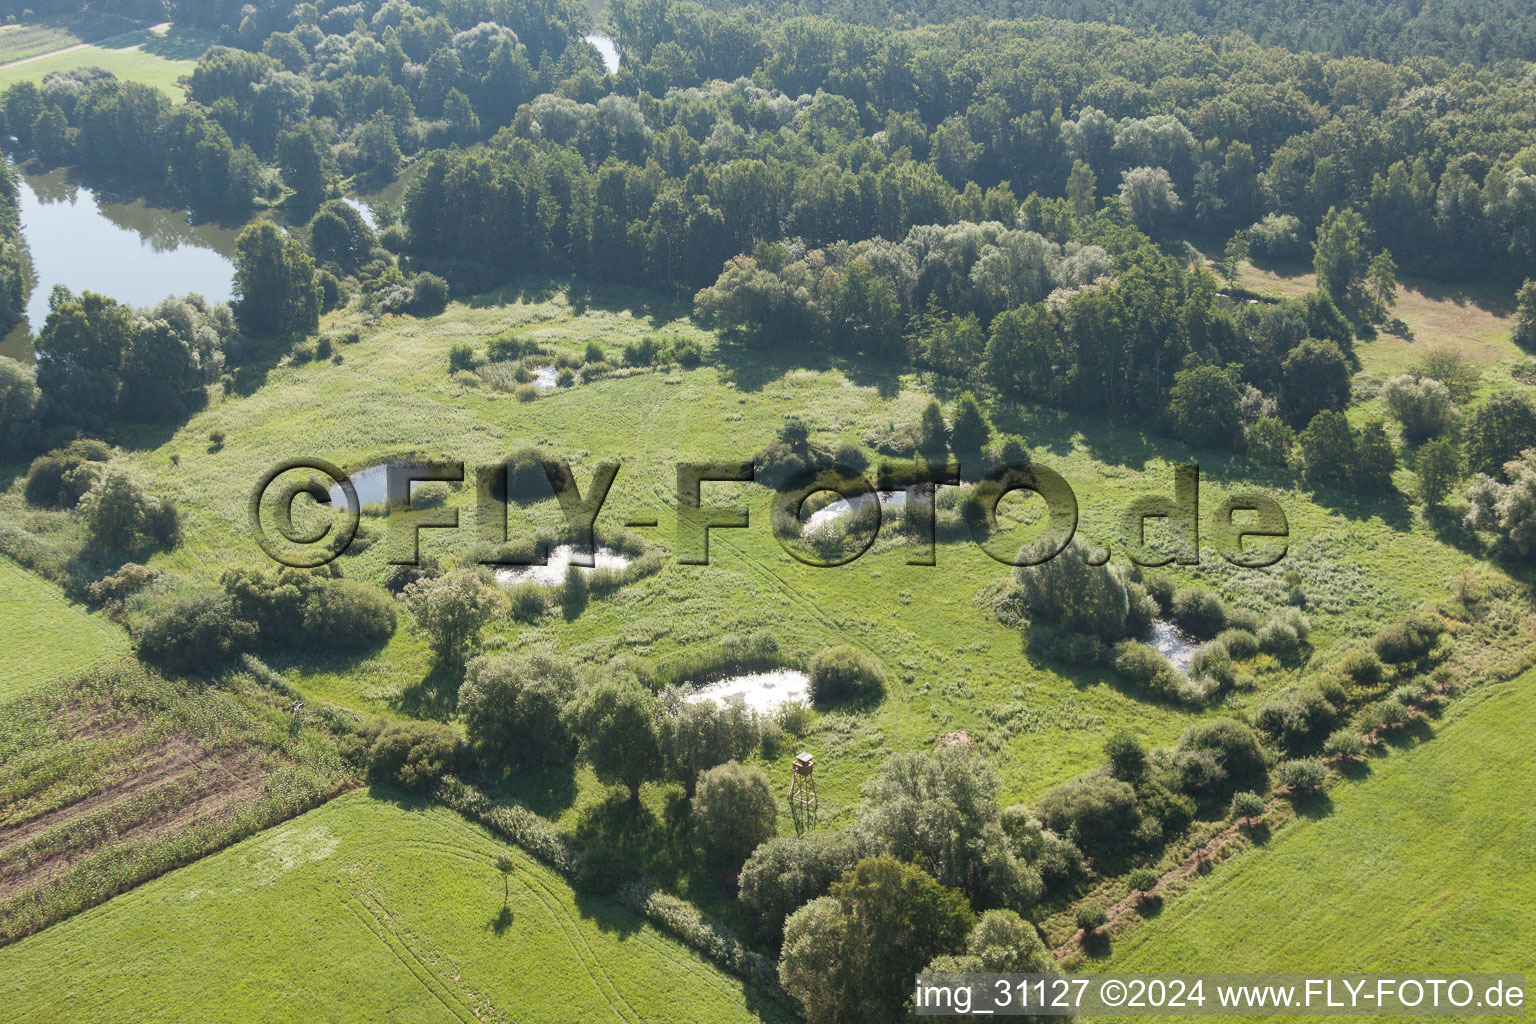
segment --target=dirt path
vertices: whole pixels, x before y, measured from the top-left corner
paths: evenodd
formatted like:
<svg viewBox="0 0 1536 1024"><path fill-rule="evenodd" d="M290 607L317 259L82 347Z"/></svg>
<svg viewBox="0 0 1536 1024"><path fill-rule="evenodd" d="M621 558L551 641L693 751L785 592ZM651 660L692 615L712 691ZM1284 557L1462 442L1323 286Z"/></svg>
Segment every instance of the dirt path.
<svg viewBox="0 0 1536 1024"><path fill-rule="evenodd" d="M89 42L83 42L55 50L18 59L0 65L0 70L3 70L93 46L97 46L145 31L157 31L170 28L171 23L167 21L151 25L144 26Z"/></svg>

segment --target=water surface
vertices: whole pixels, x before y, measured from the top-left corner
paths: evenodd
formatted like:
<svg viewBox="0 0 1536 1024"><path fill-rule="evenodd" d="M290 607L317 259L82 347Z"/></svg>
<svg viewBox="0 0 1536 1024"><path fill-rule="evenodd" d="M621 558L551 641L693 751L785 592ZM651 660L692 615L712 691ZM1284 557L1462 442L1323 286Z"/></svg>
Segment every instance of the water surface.
<svg viewBox="0 0 1536 1024"><path fill-rule="evenodd" d="M555 586L564 582L567 569L577 551L573 545L563 544L550 549L546 565L510 566L498 568L493 574L498 584L509 586L524 583L532 583L543 586ZM613 549L599 546L595 549L592 566L577 566L581 570L601 569L618 570L627 567L632 560L628 555Z"/></svg>
<svg viewBox="0 0 1536 1024"><path fill-rule="evenodd" d="M596 48L600 53L604 66L609 74L617 73L620 63L620 57L616 44L612 38L606 35L598 33L593 33L583 36L584 40Z"/></svg>
<svg viewBox="0 0 1536 1024"><path fill-rule="evenodd" d="M1176 670L1187 674L1196 650L1200 645L1200 641L1177 627L1173 622L1163 619L1152 619L1147 635L1142 639L1165 657Z"/></svg>
<svg viewBox="0 0 1536 1024"><path fill-rule="evenodd" d="M806 673L794 670L783 669L774 671L746 673L725 678L702 686L684 698L689 704L709 700L724 704L740 704L754 711L767 713L790 701L807 701L809 680Z"/></svg>

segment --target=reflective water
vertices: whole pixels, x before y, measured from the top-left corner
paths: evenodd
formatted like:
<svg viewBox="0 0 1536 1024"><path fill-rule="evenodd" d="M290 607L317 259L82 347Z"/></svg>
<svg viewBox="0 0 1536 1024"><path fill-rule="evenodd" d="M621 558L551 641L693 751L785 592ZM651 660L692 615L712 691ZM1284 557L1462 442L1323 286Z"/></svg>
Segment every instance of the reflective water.
<svg viewBox="0 0 1536 1024"><path fill-rule="evenodd" d="M794 670L777 670L766 672L747 673L726 678L703 686L684 698L689 703L711 700L724 704L739 704L759 712L769 712L788 701L808 701L808 679L806 673Z"/></svg>
<svg viewBox="0 0 1536 1024"><path fill-rule="evenodd" d="M537 387L543 389L549 389L557 386L558 372L556 368L551 366L532 368L533 384Z"/></svg>
<svg viewBox="0 0 1536 1024"><path fill-rule="evenodd" d="M1154 619L1143 639L1165 657L1176 670L1187 673L1196 650L1200 645L1200 641L1179 629L1173 622L1161 619Z"/></svg>
<svg viewBox="0 0 1536 1024"><path fill-rule="evenodd" d="M551 549L547 560L548 564L543 566L534 565L498 568L493 574L498 584L509 585L532 583L544 586L554 586L563 583L569 565L576 550L572 545L562 544ZM577 568L618 570L627 567L632 560L628 555L609 548L599 547L594 550L594 566Z"/></svg>
<svg viewBox="0 0 1536 1024"><path fill-rule="evenodd" d="M806 517L803 523L803 531L808 532L826 527L853 510L866 508L875 498L867 492L852 499L839 498ZM883 516L903 509L909 495L909 490L877 491Z"/></svg>
<svg viewBox="0 0 1536 1024"><path fill-rule="evenodd" d="M78 292L89 289L134 306L150 306L167 296L197 292L213 302L227 300L232 292L233 265L231 259L238 228L192 223L187 211L152 207L140 200L121 202L71 181L65 168L41 174L19 175L20 221L30 249L36 277L26 312L32 330L39 330L47 316L49 294L57 283ZM30 337L20 328L6 339L0 351L15 358L31 359Z"/></svg>
<svg viewBox="0 0 1536 1024"><path fill-rule="evenodd" d="M377 464L349 474L361 506L385 502L388 496L387 486L389 469L394 466L405 468L416 468L419 464L401 461L396 461ZM332 505L337 508L345 508L345 495L339 483L329 489ZM422 481L418 481L412 484L413 491Z"/></svg>
<svg viewBox="0 0 1536 1024"><path fill-rule="evenodd" d="M585 41L589 43L597 49L601 55L605 68L609 74L615 73L619 68L620 58L616 44L612 38L603 34L593 33L583 37Z"/></svg>

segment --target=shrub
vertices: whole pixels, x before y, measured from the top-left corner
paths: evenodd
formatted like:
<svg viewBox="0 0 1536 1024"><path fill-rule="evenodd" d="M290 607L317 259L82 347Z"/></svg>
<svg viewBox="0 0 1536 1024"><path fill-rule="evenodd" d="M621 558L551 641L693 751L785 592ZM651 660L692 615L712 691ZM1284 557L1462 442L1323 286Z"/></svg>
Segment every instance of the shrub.
<svg viewBox="0 0 1536 1024"><path fill-rule="evenodd" d="M1259 643L1254 633L1244 629L1229 628L1220 632L1216 638L1216 642L1222 644L1234 660L1241 661L1247 660L1259 654Z"/></svg>
<svg viewBox="0 0 1536 1024"><path fill-rule="evenodd" d="M1327 768L1320 760L1313 758L1299 758L1282 762L1277 766L1276 774L1279 785L1298 795L1308 795L1319 791L1327 779Z"/></svg>
<svg viewBox="0 0 1536 1024"><path fill-rule="evenodd" d="M1126 783L1103 774L1090 773L1057 785L1042 795L1037 810L1043 825L1060 835L1073 835L1084 849L1104 853L1122 849L1141 821L1134 790Z"/></svg>
<svg viewBox="0 0 1536 1024"><path fill-rule="evenodd" d="M833 452L833 460L835 464L855 473L862 473L868 468L869 460L863 449L859 446L851 443L844 443L837 446Z"/></svg>
<svg viewBox="0 0 1536 1024"><path fill-rule="evenodd" d="M1427 655L1433 648L1443 628L1436 621L1418 618L1412 618L1404 622L1388 626L1376 635L1372 642L1373 650L1382 661L1391 664L1399 664L1418 661Z"/></svg>
<svg viewBox="0 0 1536 1024"><path fill-rule="evenodd" d="M1127 883L1130 890L1134 892L1145 893L1155 889L1160 880L1160 876L1154 868L1148 867L1134 869L1127 877Z"/></svg>
<svg viewBox="0 0 1536 1024"><path fill-rule="evenodd" d="M411 721L390 723L382 728L370 746L368 774L369 782L397 785L411 792L424 793L448 772L453 770L459 757L461 741L452 727L438 723Z"/></svg>
<svg viewBox="0 0 1536 1024"><path fill-rule="evenodd" d="M1227 611L1227 620L1226 624L1229 629L1240 630L1256 634L1262 625L1262 620L1259 614L1251 609L1228 606Z"/></svg>
<svg viewBox="0 0 1536 1024"><path fill-rule="evenodd" d="M1197 636L1204 638L1214 638L1226 624L1226 608L1218 596L1207 588L1199 587L1186 587L1178 590L1172 598L1171 616L1181 627Z"/></svg>
<svg viewBox="0 0 1536 1024"><path fill-rule="evenodd" d="M1324 753L1330 756L1348 760L1360 759L1365 753L1365 744L1363 738L1357 728L1345 727L1332 732L1324 743Z"/></svg>
<svg viewBox="0 0 1536 1024"><path fill-rule="evenodd" d="M1162 575L1152 575L1143 580L1143 586L1149 596L1157 603L1160 615L1171 612L1175 588L1171 579Z"/></svg>
<svg viewBox="0 0 1536 1024"><path fill-rule="evenodd" d="M1263 798L1260 794L1250 791L1242 791L1233 795L1229 810L1230 816L1235 819L1253 819L1259 817L1265 813L1266 806Z"/></svg>
<svg viewBox="0 0 1536 1024"><path fill-rule="evenodd" d="M851 645L841 645L821 650L812 660L809 671L809 694L813 703L822 704L854 699L859 700L874 698L883 692L885 685L885 671L874 657Z"/></svg>
<svg viewBox="0 0 1536 1024"><path fill-rule="evenodd" d="M1262 792L1268 790L1268 770L1262 749L1256 736L1250 727L1232 718L1221 718L1193 726L1182 736L1178 749L1182 752L1209 753L1223 773L1224 782L1231 790L1246 789Z"/></svg>
<svg viewBox="0 0 1536 1024"><path fill-rule="evenodd" d="M1293 215L1271 213L1251 226L1247 231L1250 250L1254 256L1272 259L1289 259L1303 254L1306 244L1300 219Z"/></svg>
<svg viewBox="0 0 1536 1024"><path fill-rule="evenodd" d="M1384 671L1381 661L1372 650L1357 649L1346 655L1341 665L1341 672L1354 685L1362 687L1373 686L1381 680Z"/></svg>
<svg viewBox="0 0 1536 1024"><path fill-rule="evenodd" d="M431 316L441 313L446 307L449 295L449 284L441 277L432 273L425 272L415 276L411 282L411 311L417 316Z"/></svg>
<svg viewBox="0 0 1536 1024"><path fill-rule="evenodd" d="M569 388L575 385L575 373L569 368L562 368L558 373L556 379L556 385L560 388Z"/></svg>
<svg viewBox="0 0 1536 1024"><path fill-rule="evenodd" d="M475 364L475 356L473 347L467 343L457 341L450 346L448 355L449 371L455 372L473 369Z"/></svg>
<svg viewBox="0 0 1536 1024"><path fill-rule="evenodd" d="M1111 736L1105 743L1104 750L1112 777L1134 784L1145 775L1149 756L1140 738L1131 733L1123 731Z"/></svg>
<svg viewBox="0 0 1536 1024"><path fill-rule="evenodd" d="M1176 692L1180 680L1176 671L1163 655L1147 644L1133 640L1124 640L1115 646L1114 668L1116 672L1138 688L1154 694L1170 695Z"/></svg>
<svg viewBox="0 0 1536 1024"><path fill-rule="evenodd" d="M110 447L103 442L91 440L77 440L65 447L40 456L32 462L28 472L24 493L29 504L73 508L95 479L94 474L84 468L91 464L104 463L112 457Z"/></svg>
<svg viewBox="0 0 1536 1024"><path fill-rule="evenodd" d="M1085 932L1090 934L1095 932L1107 923L1107 912L1101 903L1095 900L1089 900L1077 906L1074 915L1077 926Z"/></svg>
<svg viewBox="0 0 1536 1024"><path fill-rule="evenodd" d="M761 770L730 761L709 769L700 777L692 808L692 825L696 836L707 849L730 862L741 862L760 844L776 833L778 806L769 778Z"/></svg>
<svg viewBox="0 0 1536 1024"><path fill-rule="evenodd" d="M606 361L606 355L600 343L595 340L589 340L586 344L582 360L586 363L600 363Z"/></svg>
<svg viewBox="0 0 1536 1024"><path fill-rule="evenodd" d="M756 917L759 932L768 942L776 942L781 934L785 919L798 908L813 899L826 894L830 886L875 849L875 841L859 830L845 829L838 831L817 831L798 836L785 836L768 839L754 850L740 872L740 902Z"/></svg>
<svg viewBox="0 0 1536 1024"><path fill-rule="evenodd" d="M472 571L456 570L440 577L421 579L407 586L401 595L438 658L453 664L463 664L482 626L505 604L500 594L485 587Z"/></svg>
<svg viewBox="0 0 1536 1024"><path fill-rule="evenodd" d="M1236 681L1236 672L1229 652L1221 642L1213 640L1197 648L1192 656L1189 671L1189 679L1195 693L1202 699L1207 699L1232 687Z"/></svg>
<svg viewBox="0 0 1536 1024"><path fill-rule="evenodd" d="M179 515L173 503L149 495L140 481L125 468L111 467L80 499L79 512L85 522L87 535L92 544L100 548L130 552L136 552L156 544L173 544L179 533Z"/></svg>
<svg viewBox="0 0 1536 1024"><path fill-rule="evenodd" d="M1272 700L1261 707L1254 720L1257 727L1273 739L1285 750L1295 752L1314 745L1337 723L1336 708L1325 698L1316 686L1302 688Z"/></svg>
<svg viewBox="0 0 1536 1024"><path fill-rule="evenodd" d="M1257 638L1261 651L1280 657L1294 655L1302 648L1310 631L1310 622L1302 613L1293 608L1287 608L1276 614L1258 631Z"/></svg>
<svg viewBox="0 0 1536 1024"><path fill-rule="evenodd" d="M1141 586L1127 579L1119 566L1108 563L1096 566L1088 564L1088 548L1079 540L1074 540L1060 554L1040 564L1018 568L1015 572L1020 596L1034 623L1053 625L1067 632L1085 634L1114 641L1139 634L1149 623L1155 607ZM1059 543L1059 538L1048 535L1038 543L1049 549Z"/></svg>
<svg viewBox="0 0 1536 1024"><path fill-rule="evenodd" d="M212 675L235 657L253 647L258 636L255 625L239 618L229 597L225 595L202 594L182 599L166 611L150 619L141 630L136 641L136 653L144 661L172 675Z"/></svg>
<svg viewBox="0 0 1536 1024"><path fill-rule="evenodd" d="M672 359L685 368L695 368L702 362L703 354L701 344L694 338L678 338L673 340L670 346L670 355Z"/></svg>

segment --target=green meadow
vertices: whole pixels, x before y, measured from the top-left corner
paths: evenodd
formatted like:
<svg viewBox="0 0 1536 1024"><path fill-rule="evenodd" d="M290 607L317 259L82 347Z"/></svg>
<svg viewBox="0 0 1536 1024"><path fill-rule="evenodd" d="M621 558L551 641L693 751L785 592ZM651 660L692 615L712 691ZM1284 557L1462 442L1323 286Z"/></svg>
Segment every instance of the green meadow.
<svg viewBox="0 0 1536 1024"><path fill-rule="evenodd" d="M1234 460L1184 448L1162 437L1042 410L1010 411L995 426L1024 436L1037 460L1062 473L1077 492L1081 535L1096 545L1122 545L1120 516L1138 494L1172 494L1172 465L1193 460L1202 466L1202 564L1168 570L1175 583L1203 581L1236 603L1267 613L1284 603L1284 571L1300 572L1315 630L1311 665L1256 665L1255 685L1203 710L1154 701L1128 690L1109 672L1071 669L1030 657L1018 631L1001 625L976 595L1009 572L958 529L943 530L935 567L908 565L914 546L887 530L867 555L838 569L806 566L781 549L769 526L772 492L758 485L706 483L705 505L750 508L750 528L712 531L710 566L680 565L675 556L675 467L678 462L750 459L793 412L811 424L813 440L830 447L915 421L934 384L878 365L829 365L814 354L729 354L729 366L632 370L522 400L446 365L449 345L466 341L483 353L485 339L509 329L571 356L595 340L615 363L622 345L650 333L693 335L710 348L715 341L670 310L643 306L644 297L615 290L572 299L556 288L528 285L521 292L479 297L428 320L388 318L335 350L342 360L273 365L246 376L169 438L148 438L132 457L186 516L185 543L151 562L190 581L212 582L218 567L238 562L270 566L249 532L246 501L262 471L286 458L317 455L351 471L403 455L463 460L467 475L529 443L570 462L583 488L599 461L623 462L598 526L614 530L633 519L656 518L660 526L630 531L666 557L662 570L568 617L553 609L535 622L493 624L488 643L504 649L553 649L599 661L626 652L659 661L704 648L723 635L769 628L790 653L804 658L830 643L858 644L883 659L892 684L879 706L823 713L800 743L818 754L823 823L851 815L863 781L894 751L929 748L938 736L962 728L996 757L1009 801L1025 799L1100 761L1104 736L1127 727L1154 745L1171 742L1195 720L1251 707L1388 621L1445 596L1452 580L1477 564L1460 537L1405 502L1308 494L1279 479L1254 478ZM359 663L308 651L279 666L306 695L362 711L450 719L454 698L415 629L406 624L386 646ZM1289 555L1270 570L1235 570L1211 549L1210 513L1225 494L1257 487L1278 497L1290 521ZM423 530L420 550L444 561L475 561L475 487L468 483L449 497L461 513L458 531ZM383 520L365 511L361 542L337 562L348 576L379 578L387 562ZM602 793L566 781L520 794L563 824ZM559 520L553 500L510 512L512 536ZM1006 498L1014 545L1035 535L1028 501ZM768 769L787 783L789 748ZM337 319L326 326L333 334L356 325Z"/></svg>
<svg viewBox="0 0 1536 1024"><path fill-rule="evenodd" d="M212 37L196 31L168 26L156 26L89 43L82 43L59 40L63 45L52 51L25 56L0 68L0 90L22 80L41 83L49 72L66 72L85 67L98 67L111 72L120 79L136 81L162 90L178 102L185 96L177 81L192 72L198 58L213 42Z"/></svg>
<svg viewBox="0 0 1536 1024"><path fill-rule="evenodd" d="M9 1020L63 1019L96 1022L183 1019L243 1021L541 1022L656 1021L720 1024L791 1018L632 914L612 904L576 895L558 875L514 849L517 865L506 886L490 860L501 847L486 832L443 808L354 792L0 951L0 994Z"/></svg>
<svg viewBox="0 0 1536 1024"><path fill-rule="evenodd" d="M0 646L0 703L22 695L53 679L128 653L127 635L116 624L69 601L57 586L25 570L11 560L0 555L0 631L5 637Z"/></svg>
<svg viewBox="0 0 1536 1024"><path fill-rule="evenodd" d="M1536 671L1486 687L1452 705L1443 720L1423 722L1403 742L1371 762L1368 775L1341 784L1262 845L1216 867L1210 878L1168 903L1162 913L1117 939L1112 955L1092 968L1124 972L1221 970L1263 972L1302 971L1404 973L1437 971L1536 972L1536 820L1531 817L1529 795L1536 786L1536 763L1530 755L1536 711Z"/></svg>

